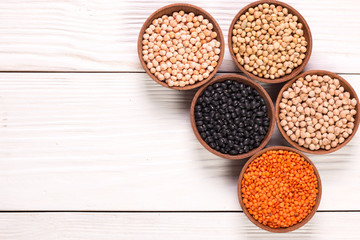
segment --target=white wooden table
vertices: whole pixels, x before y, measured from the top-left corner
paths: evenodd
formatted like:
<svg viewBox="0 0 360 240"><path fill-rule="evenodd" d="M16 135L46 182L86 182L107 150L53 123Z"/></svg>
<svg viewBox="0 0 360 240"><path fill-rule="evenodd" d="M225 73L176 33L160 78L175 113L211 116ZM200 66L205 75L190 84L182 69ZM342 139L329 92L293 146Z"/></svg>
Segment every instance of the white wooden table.
<svg viewBox="0 0 360 240"><path fill-rule="evenodd" d="M0 236L0 240L25 239L263 239L360 239L360 134L358 133L349 144L338 152L321 156L309 155L319 170L323 184L323 196L318 212L308 224L299 230L285 234L274 234L258 229L243 214L238 203L236 189L237 179L244 162L222 159L207 152L198 142L192 132L189 120L189 105L195 91L181 92L167 89L158 85L143 71L137 57L136 48L137 35L142 24L153 11L173 1L162 1L76 0L0 0ZM355 0L300 0L288 0L306 19L312 31L314 43L312 56L306 69L323 69L338 73L350 82L360 95L360 2ZM187 2L200 6L214 16L226 36L232 19L238 11L251 1L237 0L217 1L193 0ZM225 58L218 74L237 71L226 46ZM268 146L285 144L277 128ZM274 100L280 85L264 85Z"/></svg>

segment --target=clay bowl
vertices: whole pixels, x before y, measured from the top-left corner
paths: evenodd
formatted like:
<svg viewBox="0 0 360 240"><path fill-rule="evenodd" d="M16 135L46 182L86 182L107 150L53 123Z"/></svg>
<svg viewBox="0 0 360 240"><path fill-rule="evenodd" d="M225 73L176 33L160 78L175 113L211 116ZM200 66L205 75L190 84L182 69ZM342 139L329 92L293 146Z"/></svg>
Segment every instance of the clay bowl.
<svg viewBox="0 0 360 240"><path fill-rule="evenodd" d="M190 113L190 117L192 128L196 137L203 146L209 151L217 156L225 158L234 160L246 158L251 156L266 146L272 135L275 125L274 111L274 107L271 99L265 89L257 83L240 75L232 74L222 75L217 77L213 79L197 91L192 101ZM195 105L198 99L202 94L207 87L217 82L222 82L226 80L233 80L250 86L254 88L265 101L267 106L268 111L267 113L270 120L269 129L262 142L258 147L246 153L236 155L224 154L211 148L202 138L199 133L196 125L194 113Z"/></svg>
<svg viewBox="0 0 360 240"><path fill-rule="evenodd" d="M230 53L237 67L249 77L256 80L261 82L272 83L279 83L287 81L295 77L304 69L310 58L312 50L312 38L309 26L302 15L295 9L289 5L285 3L279 1L271 0L262 0L253 2L242 8L234 18L230 26L228 34L228 45ZM259 77L245 70L245 69L237 60L234 52L232 48L232 31L236 22L240 17L243 14L250 8L264 3L273 4L277 7L279 5L288 9L288 12L298 17L298 22L303 24L304 36L308 43L307 49L306 56L301 65L294 69L291 73L280 78L274 79L268 79Z"/></svg>
<svg viewBox="0 0 360 240"><path fill-rule="evenodd" d="M139 34L137 47L138 51L138 56L140 60L142 66L148 75L156 82L165 87L177 90L188 90L200 87L210 80L217 72L222 62L224 55L225 49L224 38L220 27L214 18L207 12L201 8L190 4L180 3L172 4L163 7L159 9L149 16L143 25L141 29ZM192 85L188 85L184 87L170 87L165 81L161 81L156 78L150 71L147 67L145 61L143 60L142 47L143 46L142 41L142 37L146 30L151 24L153 20L160 17L164 15L170 15L174 12L182 11L182 10L186 13L192 12L196 15L203 15L209 22L213 24L213 29L217 34L217 40L221 43L220 49L220 53L218 63L213 72L209 76L209 77L203 80Z"/></svg>
<svg viewBox="0 0 360 240"><path fill-rule="evenodd" d="M262 150L258 152L253 156L249 159L242 169L239 177L238 184L238 197L240 205L243 211L250 221L254 223L257 226L263 229L271 232L280 233L290 232L299 228L306 224L315 214L319 206L321 198L322 192L322 188L320 176L315 166L309 158L303 153L295 149L289 147L281 146L274 146ZM263 224L259 222L250 214L248 210L245 206L243 202L241 191L242 185L241 187L241 182L244 176L246 170L251 162L264 153L270 150L282 150L294 152L298 154L311 164L313 168L318 181L318 192L315 204L311 212L300 222L290 227L284 228L272 228Z"/></svg>
<svg viewBox="0 0 360 240"><path fill-rule="evenodd" d="M360 118L359 112L360 110L360 106L358 97L355 91L349 83L344 79L338 75L334 73L322 70L313 70L304 72L290 81L285 84L280 91L277 98L275 106L275 118L279 129L282 135L290 145L304 152L314 154L325 154L329 153L334 152L345 146L353 137L356 133L359 126ZM356 107L357 114L355 116L355 125L352 134L341 144L336 147L329 150L322 149L316 150L311 150L307 148L300 146L297 142L292 141L280 124L280 119L279 117L280 109L279 105L281 101L283 92L291 86L297 79L301 77L305 77L307 75L318 75L320 76L327 75L332 78L337 78L340 82L344 89L350 93L350 97L356 99L358 103Z"/></svg>

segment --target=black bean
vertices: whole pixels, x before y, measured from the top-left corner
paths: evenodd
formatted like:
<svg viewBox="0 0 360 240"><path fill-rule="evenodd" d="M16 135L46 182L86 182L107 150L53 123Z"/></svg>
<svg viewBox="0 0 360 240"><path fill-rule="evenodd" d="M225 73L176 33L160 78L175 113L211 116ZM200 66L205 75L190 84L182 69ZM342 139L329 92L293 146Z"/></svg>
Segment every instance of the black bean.
<svg viewBox="0 0 360 240"><path fill-rule="evenodd" d="M237 155L238 153L238 151L236 150L232 150L228 153L231 155Z"/></svg>
<svg viewBox="0 0 360 240"><path fill-rule="evenodd" d="M268 130L270 120L267 116L267 107L264 100L253 87L231 80L226 81L208 86L203 93L197 100L194 110L196 125L202 139L209 144L210 147L222 153L234 155L245 153L259 146Z"/></svg>
<svg viewBox="0 0 360 240"><path fill-rule="evenodd" d="M260 117L265 115L265 112L261 111L257 111L259 112L256 112L256 116L260 116Z"/></svg>
<svg viewBox="0 0 360 240"><path fill-rule="evenodd" d="M241 91L241 95L246 97L247 95L248 97L248 92L244 89L242 90Z"/></svg>
<svg viewBox="0 0 360 240"><path fill-rule="evenodd" d="M251 106L249 102L249 101L246 100L245 103L245 107L248 111L251 107Z"/></svg>
<svg viewBox="0 0 360 240"><path fill-rule="evenodd" d="M203 138L201 139L205 139L207 135L205 134L207 133L203 132L199 135Z"/></svg>
<svg viewBox="0 0 360 240"><path fill-rule="evenodd" d="M220 83L216 83L212 85L214 86L212 87L217 88L221 86L221 84Z"/></svg>
<svg viewBox="0 0 360 240"><path fill-rule="evenodd" d="M215 140L211 137L208 137L204 140L209 143L214 141Z"/></svg>
<svg viewBox="0 0 360 240"><path fill-rule="evenodd" d="M262 125L263 123L263 119L261 118L255 118L255 121L254 119L255 124Z"/></svg>
<svg viewBox="0 0 360 240"><path fill-rule="evenodd" d="M266 134L266 132L264 128L265 127L259 127L259 133L264 134Z"/></svg>
<svg viewBox="0 0 360 240"><path fill-rule="evenodd" d="M196 111L194 115L195 115L196 119L198 119L202 117L202 113L200 111Z"/></svg>
<svg viewBox="0 0 360 240"><path fill-rule="evenodd" d="M244 148L244 151L245 153L250 151L249 146L246 145Z"/></svg>
<svg viewBox="0 0 360 240"><path fill-rule="evenodd" d="M235 108L233 106L229 105L228 110L230 112L234 112L235 110Z"/></svg>
<svg viewBox="0 0 360 240"><path fill-rule="evenodd" d="M251 108L254 109L256 108L261 104L255 100L254 99L251 103Z"/></svg>

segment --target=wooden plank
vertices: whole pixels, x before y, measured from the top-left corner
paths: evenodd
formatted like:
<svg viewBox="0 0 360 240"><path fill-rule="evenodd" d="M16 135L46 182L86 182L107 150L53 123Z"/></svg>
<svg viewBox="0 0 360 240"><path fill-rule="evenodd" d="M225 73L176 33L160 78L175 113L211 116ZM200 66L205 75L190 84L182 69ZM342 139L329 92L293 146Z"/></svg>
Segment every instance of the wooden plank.
<svg viewBox="0 0 360 240"><path fill-rule="evenodd" d="M326 212L318 212L309 223L296 231L284 234L269 233L257 227L249 221L243 213L0 213L0 239L13 240L21 240L34 239L41 240L82 239L93 240L104 239L108 240L117 239L139 239L143 240L150 239L252 239L324 239L359 239L360 231L358 224L360 220L360 213Z"/></svg>
<svg viewBox="0 0 360 240"><path fill-rule="evenodd" d="M196 139L192 131L189 120L189 110L194 91L183 92L171 90L158 85L144 73L119 74L111 73L86 74L81 73L1 73L0 81L0 210L239 210L236 189L237 179L245 160L233 161L219 158L206 151ZM338 152L321 156L309 155L320 171L323 183L323 196L319 210L360 210L360 160L360 134L357 134L349 144ZM342 75L352 84L356 91L360 92L360 75ZM276 128L269 146L286 144ZM274 100L281 85L264 85Z"/></svg>
<svg viewBox="0 0 360 240"><path fill-rule="evenodd" d="M0 63L0 71L143 71L137 57L136 42L140 28L148 16L157 9L163 6L176 1L172 0L147 1L141 0L127 1L105 0L78 1L74 0L64 1L46 1L24 0L20 1L2 0L0 4L0 59L5 60ZM312 31L314 41L313 54L306 69L323 69L343 73L359 73L360 63L358 59L360 52L360 19L357 14L360 10L360 2L355 0L348 0L340 1L336 0L320 1L304 0L300 1L288 0L287 2L298 10L306 19ZM229 26L235 14L252 0L233 0L219 1L197 0L185 1L200 6L212 14L221 26L226 40ZM225 59L220 69L222 71L236 71L235 66L226 47Z"/></svg>

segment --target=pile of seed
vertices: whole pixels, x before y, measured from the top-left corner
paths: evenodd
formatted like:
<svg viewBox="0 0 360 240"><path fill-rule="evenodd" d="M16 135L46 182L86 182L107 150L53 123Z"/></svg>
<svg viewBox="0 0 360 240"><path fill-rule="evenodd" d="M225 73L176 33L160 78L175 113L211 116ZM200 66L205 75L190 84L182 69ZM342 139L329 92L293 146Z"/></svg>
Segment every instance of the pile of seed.
<svg viewBox="0 0 360 240"><path fill-rule="evenodd" d="M352 134L355 124L356 107L357 103L356 99L350 97L350 93L345 91L339 80L331 78L327 76L308 75L304 78L300 78L289 88L283 92L282 99L280 103L280 124L290 138L301 146L314 150L322 149L329 150L336 147Z"/></svg>
<svg viewBox="0 0 360 240"><path fill-rule="evenodd" d="M265 101L254 88L232 80L225 80L227 81L215 83L207 87L203 93L198 99L196 103L194 112L197 129L200 134L202 139L212 148L224 154L236 155L246 153L259 146L267 133L269 126L269 119L267 115L267 107Z"/></svg>
<svg viewBox="0 0 360 240"><path fill-rule="evenodd" d="M275 151L268 151L250 163L241 182L241 192L244 205L255 219L261 223L272 228L288 227L292 226L301 221L310 213L315 204L318 191L318 182L312 166L302 157L298 154L290 151L277 150Z"/></svg>
<svg viewBox="0 0 360 240"><path fill-rule="evenodd" d="M281 6L270 5L266 3L257 5L255 8L249 8L247 12L241 16L234 26L232 33L232 47L238 62L249 72L260 77L268 79L275 79L291 73L293 69L301 65L305 57L307 49L306 47L308 43L305 39L302 23L298 22L298 17L288 12L288 9Z"/></svg>
<svg viewBox="0 0 360 240"><path fill-rule="evenodd" d="M178 11L169 16L165 15L159 18L153 20L151 25L147 28L143 37L143 58L146 63L149 70L158 80L166 82L170 87L175 86L183 87L190 84L194 84L209 77L210 73L213 72L218 63L220 51L220 42L216 40L217 34L213 28L213 24L201 15L196 16L194 13L186 13L183 11Z"/></svg>

